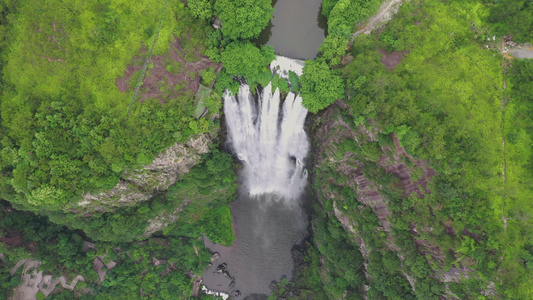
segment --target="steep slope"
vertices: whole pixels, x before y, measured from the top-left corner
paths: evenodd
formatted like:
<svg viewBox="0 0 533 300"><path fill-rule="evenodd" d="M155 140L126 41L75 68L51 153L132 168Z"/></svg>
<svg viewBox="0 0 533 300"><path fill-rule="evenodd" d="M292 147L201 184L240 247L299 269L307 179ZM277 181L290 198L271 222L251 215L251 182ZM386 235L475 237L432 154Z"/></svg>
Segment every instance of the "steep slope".
<svg viewBox="0 0 533 300"><path fill-rule="evenodd" d="M79 5L57 1L49 1L37 4L30 0L5 3L0 7L2 18L8 21L2 28L2 92L1 96L0 198L9 201L15 208L48 216L53 222L84 230L93 240L126 241L164 229L170 222L152 222L165 211L164 219L173 220L192 201L184 196L173 203L158 204L168 189L184 179L192 168L205 161L216 146L219 127L218 115L221 104L216 92L200 106L195 96L201 82L209 87L221 66L205 57L208 23L194 18L185 4L153 1L138 5L90 2ZM185 194L190 190L185 187L181 194ZM210 196L211 202L219 199ZM211 111L205 109L208 104Z"/></svg>
<svg viewBox="0 0 533 300"><path fill-rule="evenodd" d="M520 71L514 71L513 78L521 83L515 92L503 89L503 74L509 71L509 66L495 49L483 46L490 32L485 18L489 8L480 2L464 3L457 1L410 1L401 7L396 18L380 30L357 37L347 56L331 68L341 71L346 81L346 98L319 114L314 123L315 159L314 186L318 199L314 224L315 243L320 253L321 279L330 298L407 299L462 299L474 297L522 299L527 296L527 288L532 279L528 265L531 256L530 227L531 206L527 200L531 187L525 165L529 165L532 150L525 132L529 125L509 116L517 114L516 107L530 111L525 102L525 81L518 79L518 74L529 77L528 64L512 63ZM510 94L515 95L511 106L501 105ZM513 139L513 157L509 157L508 138ZM509 174L513 174L512 201L509 190ZM532 118L520 113L520 120ZM508 219L511 214L516 221L511 224ZM520 183L516 182L518 174L522 174Z"/></svg>

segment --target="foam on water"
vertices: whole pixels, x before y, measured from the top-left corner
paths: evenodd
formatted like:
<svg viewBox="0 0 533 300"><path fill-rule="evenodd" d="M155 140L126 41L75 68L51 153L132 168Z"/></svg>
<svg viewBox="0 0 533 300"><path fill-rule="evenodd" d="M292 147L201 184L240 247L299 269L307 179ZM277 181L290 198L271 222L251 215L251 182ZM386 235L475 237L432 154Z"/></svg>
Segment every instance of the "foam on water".
<svg viewBox="0 0 533 300"><path fill-rule="evenodd" d="M227 92L224 96L224 111L229 133L229 141L238 158L244 163L243 173L246 185L251 196L266 194L274 194L286 199L296 199L304 189L307 179L307 173L304 167L304 161L309 149L309 144L307 136L304 130L304 123L308 111L302 105L302 98L290 91L282 105L279 88L273 92L270 84L263 89L257 101L253 96L248 85L242 84L236 97ZM271 65L273 72L277 72L283 78L288 78L289 69L301 76L304 62L283 57L278 57Z"/></svg>
<svg viewBox="0 0 533 300"><path fill-rule="evenodd" d="M238 198L231 205L231 209L236 239L231 247L225 247L211 242L205 236L204 243L211 251L219 253L218 259L207 269L202 277L207 290L211 293L224 293L237 300L243 299L249 296L253 299L266 299L270 293L270 282L279 281L285 276L291 280L293 263L291 251L293 245L300 244L307 234L308 220L302 205L305 196L302 192L307 182L307 173L304 162L309 149L309 143L304 128L307 111L302 105L301 96L290 93L282 101L279 90L273 92L270 84L258 93L257 97L253 96L248 85L243 84L235 97L228 92L224 96L224 109L228 131L228 141L236 155L243 162L243 169L239 176L244 183L239 188ZM282 57L278 57L271 65L272 71L287 79L291 70L299 75L303 71L303 62Z"/></svg>

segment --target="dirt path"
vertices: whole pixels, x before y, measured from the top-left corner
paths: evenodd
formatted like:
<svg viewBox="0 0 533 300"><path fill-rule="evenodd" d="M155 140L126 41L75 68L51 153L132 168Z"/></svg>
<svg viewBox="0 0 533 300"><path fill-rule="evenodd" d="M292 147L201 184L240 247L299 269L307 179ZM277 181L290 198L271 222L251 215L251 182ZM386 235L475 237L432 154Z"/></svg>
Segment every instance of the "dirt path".
<svg viewBox="0 0 533 300"><path fill-rule="evenodd" d="M192 297L197 298L198 298L199 294L200 287L202 283L202 277L198 276L194 278L193 285Z"/></svg>
<svg viewBox="0 0 533 300"><path fill-rule="evenodd" d="M506 190L506 168L505 145L505 129L504 125L505 121L505 108L506 100L505 96L502 96L501 101L501 108L500 106L501 114L501 120L502 142L502 187L502 220L504 227L505 234L507 234L507 226L508 226L507 222L508 218L505 216L505 212ZM505 70L504 62L502 66L504 73L503 86L505 91L506 87Z"/></svg>
<svg viewBox="0 0 533 300"><path fill-rule="evenodd" d="M85 282L85 279L78 274L69 285L64 275L54 279L52 275L43 275L43 271L38 270L42 262L28 259L18 261L16 265L10 270L10 274L13 276L20 267L24 266L22 272L20 285L15 288L12 297L9 299L16 300L35 300L38 292L42 292L46 298L55 288L58 284L63 288L73 291L79 281ZM87 293L89 289L84 292Z"/></svg>
<svg viewBox="0 0 533 300"><path fill-rule="evenodd" d="M501 103L500 107L501 115L501 120L502 150L502 216L501 218L503 223L505 235L507 235L508 219L505 215L505 203L507 198L506 185L506 173L505 138L505 107L507 99L503 93L501 99ZM503 76L503 81L502 88L504 93L507 88L506 76L508 67L510 63L504 54L501 65ZM505 54L505 46L502 40L499 47L500 53Z"/></svg>
<svg viewBox="0 0 533 300"><path fill-rule="evenodd" d="M352 34L352 38L350 44L351 44L356 37L362 33L369 34L373 30L383 25L387 22L392 19L392 18L398 11L403 1L404 0L387 0L381 5L379 10L377 14L372 17L368 19L364 27Z"/></svg>
<svg viewBox="0 0 533 300"><path fill-rule="evenodd" d="M516 47L514 47L508 50L514 57L521 59L526 58L533 58L533 46L529 45L519 45Z"/></svg>
<svg viewBox="0 0 533 300"><path fill-rule="evenodd" d="M519 58L517 59L532 58L533 60L533 45L528 43L522 44L518 44L512 41L512 36L505 36L499 41L498 49L502 55L506 58Z"/></svg>
<svg viewBox="0 0 533 300"><path fill-rule="evenodd" d="M514 44L509 47L507 43L502 39L499 44L499 50L503 57L501 65L503 76L503 92L507 89L506 75L511 63L510 61L514 58L520 59L527 58L533 58L533 47L529 44L516 45ZM506 181L506 174L505 129L504 125L505 123L505 109L506 101L511 100L502 95L500 108L501 112L501 121L502 143L502 216L501 218L503 223L505 235L507 232L508 222L509 218L505 214L505 206L507 198ZM513 56L509 56L510 53Z"/></svg>

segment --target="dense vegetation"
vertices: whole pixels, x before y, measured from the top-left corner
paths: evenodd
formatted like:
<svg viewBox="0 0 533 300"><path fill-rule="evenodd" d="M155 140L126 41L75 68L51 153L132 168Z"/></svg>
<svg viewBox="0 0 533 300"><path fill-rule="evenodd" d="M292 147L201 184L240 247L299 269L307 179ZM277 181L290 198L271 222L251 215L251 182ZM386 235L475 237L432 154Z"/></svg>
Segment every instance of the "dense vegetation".
<svg viewBox="0 0 533 300"><path fill-rule="evenodd" d="M83 218L78 215L60 212L54 212L49 215L50 220L59 224L65 224L74 229L81 229L94 240L107 241L127 242L144 237L151 220L155 220L159 216L169 216L176 214L181 219L187 219L189 214L194 214L193 222L201 221L203 223L195 223L196 230L190 232L184 231L182 235L191 236L201 236L203 229L207 236L215 241L222 241L226 244L231 244L233 238L231 223L225 223L221 222L219 227L210 225L207 215L218 216L215 220L224 220L230 216L229 211L221 210L210 211L214 208L221 207L231 201L236 189L236 180L234 171L232 167L233 160L229 154L215 150L206 157L206 161L198 165L167 191L135 206L123 208L119 210L101 213L97 211ZM189 206L184 213L172 213L187 206ZM219 236L218 230L223 230L223 235ZM203 207L199 210L193 207Z"/></svg>
<svg viewBox="0 0 533 300"><path fill-rule="evenodd" d="M515 41L520 42L526 42L533 43L533 6L531 1L523 0L502 0L500 1L489 1L489 3L493 4L490 10L489 20L493 25L495 33L502 36L505 35L510 35L515 38Z"/></svg>
<svg viewBox="0 0 533 300"><path fill-rule="evenodd" d="M77 274L83 275L87 283L79 283L74 293L78 297L87 285L98 299L117 298L171 298L188 296L192 288L192 275L201 275L209 260L209 255L198 238L205 235L215 242L230 246L234 239L229 204L236 190L236 178L231 155L217 150L217 144L207 139L208 154L199 157L168 191L136 188L133 193L155 195L147 200L133 201L125 205L95 203L84 208L79 205L82 196L109 190L151 161L165 148L201 137L212 140L219 127L220 93L213 92L204 102L210 113L200 120L192 117L196 108L190 83L202 79L202 83L209 86L217 75L213 66L200 70L189 67L205 63L204 55L210 44L209 34L216 32L206 20L211 16L197 14L200 8L173 1L150 1L140 4L99 1L88 1L81 4L51 1L3 1L0 5L0 64L2 75L0 101L0 198L11 203L2 205L0 220L0 238L9 237L0 244L3 256L0 277L3 292L16 285L21 271L12 278L7 272L20 259L32 257L43 262L41 269L47 274L66 276L69 282ZM118 263L101 284L93 268L94 258L105 255ZM163 61L164 78L154 83L152 78L162 72L156 65ZM83 250L83 240L97 243L95 250ZM72 299L73 293L62 290L57 299ZM153 264L152 258L168 261L159 267ZM23 242L9 245L11 235ZM167 77L186 78L173 84ZM122 81L127 82L124 88L118 84ZM155 232L158 238L149 238Z"/></svg>
<svg viewBox="0 0 533 300"><path fill-rule="evenodd" d="M301 93L303 98L303 104L310 112L315 113L328 106L336 100L344 98L344 82L343 78L330 69L326 63L322 61L307 61L303 70L304 74L302 76L301 81L302 89Z"/></svg>
<svg viewBox="0 0 533 300"><path fill-rule="evenodd" d="M328 34L319 49L319 56L314 60L307 60L302 79L302 94L304 101L304 106L310 111L315 113L323 109L328 106L336 100L343 98L345 86L343 81L339 75L339 70L334 68L341 63L341 59L345 54L353 32L357 30L359 25L376 11L382 0L371 0L367 1L351 0L325 0L322 4L322 12L328 19ZM335 67L331 70L330 70L327 66Z"/></svg>
<svg viewBox="0 0 533 300"><path fill-rule="evenodd" d="M272 17L273 10L271 0L254 1L246 0L218 0L214 2L206 0L192 0L190 4L192 13L201 19L216 15L222 23L222 29L208 32L207 49L206 53L213 61L222 63L225 68L218 76L215 88L221 94L226 88L237 94L239 83L233 79L245 79L252 87L252 91L259 84L265 87L273 77L267 67L275 58L274 49L267 46L260 49L249 41L258 37L261 32L268 24Z"/></svg>
<svg viewBox="0 0 533 300"><path fill-rule="evenodd" d="M107 299L128 297L137 298L141 288L143 298L175 299L177 293L185 297L191 293L193 275L201 275L209 261L210 253L204 248L201 236L205 234L211 241L230 246L234 238L230 212L228 203L235 192L235 174L232 168L233 158L228 154L214 150L203 163L192 169L185 177L165 193L135 207L112 213L96 214L89 218L77 218L73 215L66 215L61 218L73 219L70 228L55 224L42 217L38 217L31 213L14 211L6 202L0 208L0 237L5 237L6 244L0 243L0 252L5 255L0 280L3 288L11 288L18 283L17 277L11 277L7 271L20 259L32 258L42 262L40 269L47 274L67 276L69 282L77 275L83 275L86 283L79 283L74 293L79 296L86 287L94 291L90 298ZM156 238L130 243L144 233L149 220L170 214L183 206L187 199L195 200L176 216L177 220ZM111 259L119 264L107 274L106 281L100 282L94 269L95 259L102 259L106 263ZM97 244L95 249L83 249L87 234ZM61 299L70 299L73 295L69 290L59 290ZM159 266L154 265L152 258L167 261ZM53 222L62 223L57 214L50 217Z"/></svg>
<svg viewBox="0 0 533 300"><path fill-rule="evenodd" d="M126 68L139 53L141 46L149 47L154 43L153 55L165 54L176 33L178 38L186 39L190 25L198 26L182 4L170 5L161 1L145 2L141 5L130 6L95 1L81 5L48 1L35 4L28 1L8 5L8 26L5 30L10 43L3 51L3 91L1 97L2 125L2 147L0 159L2 197L21 208L40 212L62 210L71 202L77 201L82 194L113 188L126 170L148 163L164 148L177 141L186 141L190 136L214 128L212 122L205 126L190 126L197 122L190 114L192 95L185 93L160 105L160 99L147 99L141 102L132 98L133 91L120 92L115 85L116 79L123 76ZM193 51L204 37L200 28L188 43Z"/></svg>
<svg viewBox="0 0 533 300"><path fill-rule="evenodd" d="M227 74L238 77L246 78L247 82L253 86L258 83L265 87L269 83L272 77L271 71L266 67L275 59L274 49L270 46L259 49L250 42L233 42L229 44L221 55L221 61L225 67Z"/></svg>
<svg viewBox="0 0 533 300"><path fill-rule="evenodd" d="M530 299L533 262L533 180L533 60L508 60L495 51L502 37L510 34L516 42L533 42L533 5L528 0L423 0L404 3L395 19L379 31L351 38L378 9L381 0L323 0L321 13L328 18L328 33L316 59L307 61L300 79L293 72L287 81L267 70L275 56L272 47L257 47L249 40L257 37L273 16L271 0L211 0L122 2L96 0L72 3L61 1L3 0L0 7L0 297L6 297L20 283L21 267L13 277L8 271L19 259L38 259L45 274L66 276L68 282L78 274L86 278L72 291L57 289L51 296L56 299L189 298L194 278L203 272L210 257L200 237L229 246L234 239L229 203L237 190L233 157L219 149L216 138L208 142L209 150L167 189L134 190L140 194L151 193L149 199L122 205L79 205L82 195L110 190L174 143L183 144L203 134L209 137L218 136L221 93L228 89L235 93L242 79L254 89L260 85L301 92L304 106L314 114L312 127L316 148L313 181L317 199L313 204L312 239L293 251L296 263L294 281L281 280L270 298L361 299L365 293L369 299L437 299L443 295L465 299ZM196 119L191 82L200 81L214 90L205 100L208 115ZM101 283L95 268L98 261L104 263L117 262ZM186 68L206 60L208 56L212 66L199 70ZM181 75L187 79L172 85L167 77ZM153 86L144 85L146 78L161 77ZM223 26L216 31L209 24L218 18ZM165 73L156 70L157 58L164 62ZM127 87L117 87L123 78ZM150 97L151 89L161 93ZM324 110L338 99L338 105ZM369 203L365 197L379 199Z"/></svg>
<svg viewBox="0 0 533 300"><path fill-rule="evenodd" d="M324 119L319 117L317 126L336 120L352 128L332 129L329 134L340 137L335 143L323 142L323 131L317 137L319 146L323 143L316 172L316 186L321 204L333 214L333 202L350 219L367 250L368 296L373 299L433 299L445 292L464 299L481 295L512 299L526 299L532 279L530 270L531 234L531 163L531 60L506 61L495 49L498 42L483 51L488 36L512 34L523 42L530 30L524 30L521 37L512 22L495 19L497 8L510 3L503 1L495 6L482 2L446 1L413 1L403 5L397 17L379 32L358 37L348 53L355 59L331 70L340 72L346 82L345 97L346 109ZM368 180L377 184L377 190L390 211L391 231L378 234L384 228L369 205L361 205L361 189L355 188L354 175L343 173L348 168L358 168ZM391 171L391 163L382 162L386 158L409 169L411 181L424 178L429 166L437 173L426 187L419 186L422 196L418 193L409 194L403 178ZM347 286L350 276L341 274L342 280L331 286L325 285L331 298L337 298L340 289L358 293L360 288ZM467 268L468 277L443 285L443 274L454 268ZM411 157L395 158L394 136ZM321 253L332 265L337 258L334 250L318 246ZM326 267L329 276L322 281L331 282L339 275L335 267ZM526 12L530 6L519 1L509 9ZM311 109L323 104L309 96L305 105ZM315 233L316 245L324 244L319 234ZM317 60L333 61L324 53ZM518 19L528 26L529 15ZM350 250L354 257L360 254L358 250ZM332 3L325 2L325 14ZM420 165L417 160L424 161L426 166ZM355 138L341 138L354 134Z"/></svg>
<svg viewBox="0 0 533 300"><path fill-rule="evenodd" d="M267 25L272 17L273 10L271 0L261 0L257 1L253 0L217 0L214 7L218 17L220 18L223 24L222 31L225 37L229 39L249 39L256 38Z"/></svg>
<svg viewBox="0 0 533 300"><path fill-rule="evenodd" d="M532 145L533 137L532 133L533 97L532 81L533 77L533 59L514 61L509 71L510 92L506 95L502 129L505 135L505 155L504 159L506 175L503 193L503 199L508 225L506 241L513 247L506 247L505 276L511 287L519 292L509 295L513 297L522 297L529 292L529 288L533 280L531 273L533 265L533 240L531 239L533 230L532 225L533 204L529 201L533 194L533 152Z"/></svg>
<svg viewBox="0 0 533 300"><path fill-rule="evenodd" d="M37 259L42 262L40 269L46 274L66 276L68 283L77 275L82 275L86 282L79 282L73 291L56 289L50 296L54 299L71 299L75 297L83 299L123 299L127 298L144 299L168 299L185 298L191 294L193 276L201 274L209 261L211 255L204 249L202 239L171 236L163 238L152 238L142 242L128 243L108 243L84 244L84 239L80 234L30 213L13 211L8 205L2 202L0 209L0 225L2 237L7 235L8 245L0 244L0 252L4 253L4 263L12 267L18 260L28 258ZM0 276L0 293L10 293L20 276L22 266L14 277L6 276L10 268L3 267ZM103 269L107 273L104 281L100 283L99 275L95 269L96 263L99 259L107 265L112 260L118 264L109 270ZM154 258L158 260L160 264L156 266ZM84 292L88 287L90 294Z"/></svg>

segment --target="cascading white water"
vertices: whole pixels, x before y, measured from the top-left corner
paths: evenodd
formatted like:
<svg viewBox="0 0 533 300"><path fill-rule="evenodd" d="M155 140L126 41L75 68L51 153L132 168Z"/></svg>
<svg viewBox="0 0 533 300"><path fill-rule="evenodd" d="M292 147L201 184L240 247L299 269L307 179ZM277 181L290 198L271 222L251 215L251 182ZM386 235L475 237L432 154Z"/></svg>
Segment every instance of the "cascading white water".
<svg viewBox="0 0 533 300"><path fill-rule="evenodd" d="M229 140L237 156L243 161L244 167L243 174L251 196L266 194L275 194L287 199L295 199L300 195L305 186L307 179L307 173L303 162L308 152L309 146L308 139L304 129L304 123L308 111L302 106L302 100L300 96L290 92L283 103L280 116L280 93L278 89L273 92L270 84L265 87L257 100L252 95L248 85L242 84L236 97L227 92L224 96L224 111L229 133ZM289 69L301 76L303 62L282 57L278 57L271 65L274 72L278 72L281 77L288 78Z"/></svg>

